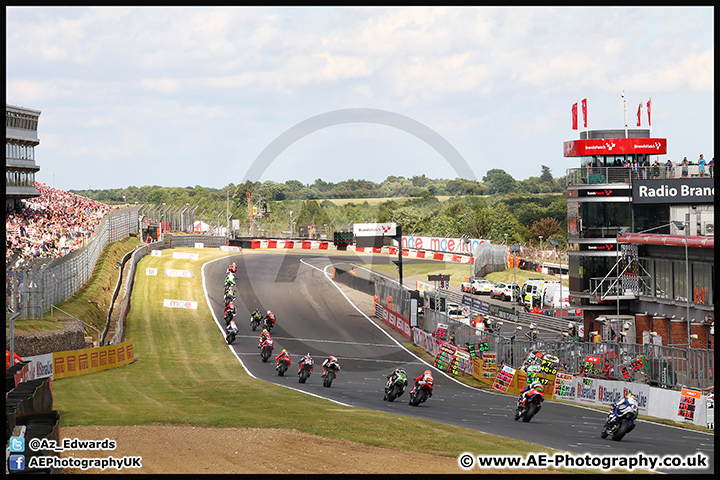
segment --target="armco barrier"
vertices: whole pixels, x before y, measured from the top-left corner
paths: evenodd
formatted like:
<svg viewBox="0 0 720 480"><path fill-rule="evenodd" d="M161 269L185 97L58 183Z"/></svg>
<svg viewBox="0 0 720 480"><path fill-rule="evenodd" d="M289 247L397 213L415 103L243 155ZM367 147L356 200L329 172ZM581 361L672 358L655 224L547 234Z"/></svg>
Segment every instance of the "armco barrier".
<svg viewBox="0 0 720 480"><path fill-rule="evenodd" d="M235 242L240 242L243 247L253 249L299 249L322 250L338 250L332 242L313 240L257 239L242 239ZM423 258L447 262L474 264L473 256L411 249L402 248L402 255L411 258ZM352 245L347 247L347 251L358 253L374 253L394 255L398 254L398 248L393 246L373 247L357 247Z"/></svg>

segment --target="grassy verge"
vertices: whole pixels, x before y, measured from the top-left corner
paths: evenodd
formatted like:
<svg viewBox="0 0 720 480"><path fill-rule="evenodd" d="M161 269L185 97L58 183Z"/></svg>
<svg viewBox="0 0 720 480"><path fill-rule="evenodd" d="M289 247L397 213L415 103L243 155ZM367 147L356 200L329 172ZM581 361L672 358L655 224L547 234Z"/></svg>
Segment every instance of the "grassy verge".
<svg viewBox="0 0 720 480"><path fill-rule="evenodd" d="M122 260L123 256L134 249L137 245L141 243L137 237L127 237L120 241L111 243L105 247L88 282L74 295L63 302L59 303L57 307L102 331L107 321L107 313L109 309L119 272L115 265ZM18 319L15 323L15 334L21 334L55 330L65 327L65 322L57 322L58 318L68 316L55 309L44 312L44 320L36 319Z"/></svg>
<svg viewBox="0 0 720 480"><path fill-rule="evenodd" d="M242 427L294 429L318 435L375 445L454 457L465 451L481 452L488 455L513 454L524 455L531 452L550 452L554 450L529 443L481 433L474 430L407 416L343 406L252 378L246 375L226 345L222 334L213 321L203 295L200 264L227 254L207 249L200 251L201 261L175 260L165 250L162 257L146 257L138 264L138 273L149 267L193 270L193 278L149 277L140 272L136 277L132 308L128 316L127 337L133 341L135 362L128 366L89 375L58 380L53 383L56 408L62 413L61 425L124 425L185 424L213 427ZM197 310L171 309L162 307L163 298L199 301ZM174 251L199 252L194 249L179 248Z"/></svg>
<svg viewBox="0 0 720 480"><path fill-rule="evenodd" d="M430 260L421 260L417 263L407 263L403 262L403 276L417 279L427 281L427 275L432 274L450 274L450 285L458 287L465 281L465 278L471 276L473 271L473 266L469 264L447 263ZM500 272L495 272L488 274L485 278L494 283L513 282L515 277L520 287L528 278L542 278L550 280L558 280L559 277L547 274L517 269L514 273L514 269L507 269ZM368 267L388 275L397 277L396 265L389 265L373 264ZM563 285L567 286L567 280L562 280Z"/></svg>

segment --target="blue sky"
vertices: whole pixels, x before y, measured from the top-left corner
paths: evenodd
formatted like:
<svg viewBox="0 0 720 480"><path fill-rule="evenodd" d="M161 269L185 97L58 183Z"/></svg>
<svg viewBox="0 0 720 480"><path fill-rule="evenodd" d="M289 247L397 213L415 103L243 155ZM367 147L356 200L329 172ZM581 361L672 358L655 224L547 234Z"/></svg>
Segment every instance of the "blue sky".
<svg viewBox="0 0 720 480"><path fill-rule="evenodd" d="M579 137L571 127L571 104L587 97L589 129L624 128L622 91L627 99L628 126L635 129L638 104L652 98L652 135L667 139L668 153L660 161L714 157L714 12L712 7L583 7L327 8L7 7L6 12L6 103L40 110L37 180L67 190L120 188L145 185L221 187L242 182L259 154L286 130L313 117L343 109L374 109L409 118L434 131L458 151L478 181L492 168L502 168L518 180L540 175L543 164L559 177L579 161L563 157L562 143ZM350 119L309 132L278 153L257 180L314 182L317 177L334 183L351 178L380 182L390 175L456 178L457 168L427 142L402 128ZM641 128L648 128L644 109Z"/></svg>

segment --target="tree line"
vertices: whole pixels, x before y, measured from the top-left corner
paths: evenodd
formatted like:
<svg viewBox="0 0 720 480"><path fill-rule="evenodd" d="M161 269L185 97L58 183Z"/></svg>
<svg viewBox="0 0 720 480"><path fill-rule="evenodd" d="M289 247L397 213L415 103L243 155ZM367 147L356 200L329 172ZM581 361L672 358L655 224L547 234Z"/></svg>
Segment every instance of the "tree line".
<svg viewBox="0 0 720 480"><path fill-rule="evenodd" d="M190 205L195 208L194 218L213 224L221 213L221 225L228 214L240 222L241 230L249 228L248 198L259 214L265 206L268 213L254 217L254 230L267 234L293 230L297 232L297 225L313 225L328 233L353 223L377 223L394 222L402 226L404 234L411 235L483 238L499 243L504 241L526 243L542 238L558 240L562 244L566 244L567 209L564 178L554 179L549 168L543 165L540 176L518 181L501 169L490 169L480 182L463 179L430 179L425 174L407 179L400 176L389 176L381 183L352 179L334 183L317 179L311 184L303 184L295 179L282 183L270 181L233 184L217 189L199 186L189 187L132 186L122 189L94 190L72 190L70 192L110 204Z"/></svg>

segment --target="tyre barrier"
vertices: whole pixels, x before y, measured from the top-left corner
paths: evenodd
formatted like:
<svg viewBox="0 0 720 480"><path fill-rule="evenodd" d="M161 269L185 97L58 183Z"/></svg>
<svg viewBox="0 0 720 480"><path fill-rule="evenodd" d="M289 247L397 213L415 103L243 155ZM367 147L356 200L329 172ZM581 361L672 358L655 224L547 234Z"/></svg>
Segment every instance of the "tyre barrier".
<svg viewBox="0 0 720 480"><path fill-rule="evenodd" d="M13 470L13 473L62 473L60 468L31 468L27 467L32 457L45 456L59 456L59 453L49 450L40 450L36 452L27 447L30 439L48 439L60 443L59 426L60 415L56 410L52 410L53 402L51 379L47 377L22 381L17 380L27 364L19 363L6 370L6 393L5 422L6 440L14 436L25 437L25 451L16 453L24 455L24 463L25 467L21 470Z"/></svg>

